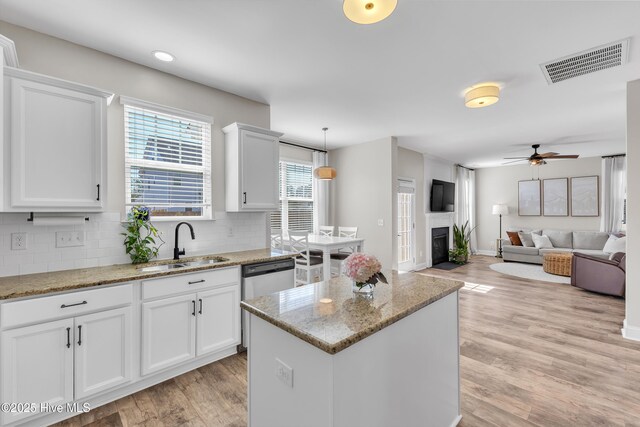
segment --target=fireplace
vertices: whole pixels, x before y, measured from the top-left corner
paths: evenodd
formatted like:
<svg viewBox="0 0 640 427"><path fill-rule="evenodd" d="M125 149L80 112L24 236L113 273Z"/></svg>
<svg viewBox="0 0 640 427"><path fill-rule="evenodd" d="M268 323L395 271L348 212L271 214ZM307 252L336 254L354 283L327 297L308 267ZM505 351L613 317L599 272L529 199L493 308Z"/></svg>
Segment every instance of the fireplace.
<svg viewBox="0 0 640 427"><path fill-rule="evenodd" d="M449 227L438 227L436 228L432 228L431 232L432 238L432 266L449 260Z"/></svg>

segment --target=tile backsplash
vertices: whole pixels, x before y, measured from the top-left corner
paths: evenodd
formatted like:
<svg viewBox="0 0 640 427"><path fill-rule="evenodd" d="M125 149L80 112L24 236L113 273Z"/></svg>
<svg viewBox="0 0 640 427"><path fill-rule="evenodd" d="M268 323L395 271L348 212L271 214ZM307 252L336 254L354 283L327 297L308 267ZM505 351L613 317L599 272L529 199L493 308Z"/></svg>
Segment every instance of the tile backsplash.
<svg viewBox="0 0 640 427"><path fill-rule="evenodd" d="M0 213L0 276L9 276L127 263L131 260L125 252L123 242L121 216L119 212L85 214L91 219L83 225L53 226L35 226L27 220L28 214L20 213ZM237 213L215 212L216 221L191 221L197 239L191 240L187 227L180 227L180 247L186 249L186 256L263 248L267 246L265 213ZM159 259L171 258L173 254L175 221L157 221L153 224L158 228L165 243L160 250ZM56 248L56 231L77 231L84 232L84 246ZM23 250L11 250L12 233L22 232L27 234L27 248ZM57 214L34 214L38 216L53 216Z"/></svg>

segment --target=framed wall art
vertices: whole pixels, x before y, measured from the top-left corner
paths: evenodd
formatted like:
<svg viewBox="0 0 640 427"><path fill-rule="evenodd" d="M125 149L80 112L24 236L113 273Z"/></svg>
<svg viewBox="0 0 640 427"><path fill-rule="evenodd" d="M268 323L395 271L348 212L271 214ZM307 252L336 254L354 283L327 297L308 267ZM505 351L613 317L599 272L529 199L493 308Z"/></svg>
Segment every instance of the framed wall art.
<svg viewBox="0 0 640 427"><path fill-rule="evenodd" d="M555 179L547 179L543 180L543 216L569 216L569 187L568 178L557 178Z"/></svg>
<svg viewBox="0 0 640 427"><path fill-rule="evenodd" d="M571 216L580 217L595 217L599 216L599 176L587 176L583 177L571 177Z"/></svg>
<svg viewBox="0 0 640 427"><path fill-rule="evenodd" d="M518 181L518 216L541 216L541 181L539 180Z"/></svg>

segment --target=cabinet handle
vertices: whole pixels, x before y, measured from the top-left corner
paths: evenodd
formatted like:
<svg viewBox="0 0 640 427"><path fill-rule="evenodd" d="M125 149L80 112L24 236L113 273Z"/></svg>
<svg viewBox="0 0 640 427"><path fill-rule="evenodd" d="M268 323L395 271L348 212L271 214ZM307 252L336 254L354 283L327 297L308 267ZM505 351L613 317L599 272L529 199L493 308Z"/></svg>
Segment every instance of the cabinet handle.
<svg viewBox="0 0 640 427"><path fill-rule="evenodd" d="M188 281L188 284L191 285L191 284L204 283L205 281L205 279L201 279L201 280L192 281Z"/></svg>
<svg viewBox="0 0 640 427"><path fill-rule="evenodd" d="M199 299L199 314L202 314L203 312L203 300L201 299Z"/></svg>
<svg viewBox="0 0 640 427"><path fill-rule="evenodd" d="M67 348L70 348L71 345L70 340L70 329L72 328L68 327L66 328L67 332L67 345L66 343Z"/></svg>
<svg viewBox="0 0 640 427"><path fill-rule="evenodd" d="M192 300L193 308L192 315L195 316L196 316L196 301L194 300Z"/></svg>
<svg viewBox="0 0 640 427"><path fill-rule="evenodd" d="M247 202L247 193L245 192L243 192L243 204L246 204Z"/></svg>
<svg viewBox="0 0 640 427"><path fill-rule="evenodd" d="M61 307L62 309L71 307L76 306L87 304L87 302L86 300L79 303L69 304L62 304Z"/></svg>
<svg viewBox="0 0 640 427"><path fill-rule="evenodd" d="M78 340L77 344L80 346L81 346L82 340L81 333L82 325L79 325L78 328Z"/></svg>
<svg viewBox="0 0 640 427"><path fill-rule="evenodd" d="M100 184L97 184L97 196L96 200L99 201L100 199Z"/></svg>

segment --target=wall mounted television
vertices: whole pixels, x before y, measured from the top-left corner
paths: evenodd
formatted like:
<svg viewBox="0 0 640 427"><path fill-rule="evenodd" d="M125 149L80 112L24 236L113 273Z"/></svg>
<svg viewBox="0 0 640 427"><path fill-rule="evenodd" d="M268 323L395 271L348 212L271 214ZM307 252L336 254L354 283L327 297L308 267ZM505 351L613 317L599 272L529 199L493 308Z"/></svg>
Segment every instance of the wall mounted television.
<svg viewBox="0 0 640 427"><path fill-rule="evenodd" d="M455 184L450 182L442 181L434 179L432 182L430 204L430 208L432 212L454 212Z"/></svg>

